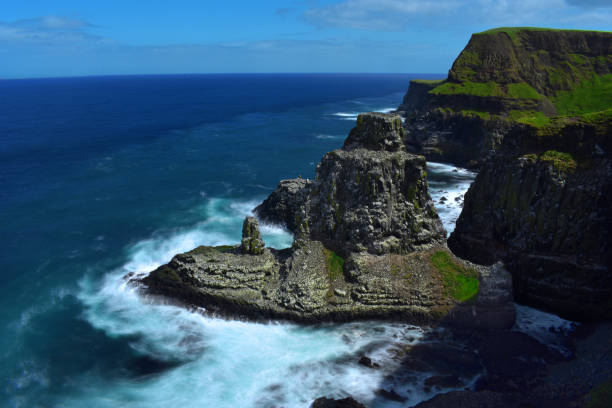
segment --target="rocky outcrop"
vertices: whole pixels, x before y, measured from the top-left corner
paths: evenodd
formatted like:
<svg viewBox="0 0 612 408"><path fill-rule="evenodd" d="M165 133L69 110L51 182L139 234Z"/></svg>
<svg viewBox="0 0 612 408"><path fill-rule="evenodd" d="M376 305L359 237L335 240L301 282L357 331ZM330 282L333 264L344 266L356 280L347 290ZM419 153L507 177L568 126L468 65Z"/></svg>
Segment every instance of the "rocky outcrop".
<svg viewBox="0 0 612 408"><path fill-rule="evenodd" d="M355 400L351 396L343 399L334 399L322 397L315 400L311 406L311 408L365 408L365 406Z"/></svg>
<svg viewBox="0 0 612 408"><path fill-rule="evenodd" d="M516 298L521 302L547 309L568 318L582 320L612 318L612 277L609 269L612 264L612 250L610 244L610 232L612 228L612 144L609 137L612 132L612 122L609 118L597 123L578 122L563 124L556 128L537 129L526 126L518 126L514 128L498 153L486 161L475 181L465 196L464 208L449 241L450 248L461 257L484 264L502 260L513 275Z"/></svg>
<svg viewBox="0 0 612 408"><path fill-rule="evenodd" d="M515 122L539 125L549 122L553 116L581 116L586 113L608 109L611 96L609 92L612 75L612 33L604 32L518 28L500 28L472 35L468 44L455 61L445 81L412 81L399 111L405 116L407 145L410 151L424 154L428 159L454 163L461 166L478 167L490 151L497 149Z"/></svg>
<svg viewBox="0 0 612 408"><path fill-rule="evenodd" d="M374 254L397 253L403 254L444 242L446 234L438 217L428 192L424 158L406 152L402 143L403 129L398 115L366 114L358 117L357 126L351 131L342 149L327 153L317 167L317 176L308 200L301 208L298 236L320 241L328 248L344 256L351 253L368 252Z"/></svg>
<svg viewBox="0 0 612 408"><path fill-rule="evenodd" d="M253 217L246 217L243 223L241 246L241 250L242 254L259 255L263 253L264 248L265 244L261 238L261 236L257 219Z"/></svg>
<svg viewBox="0 0 612 408"><path fill-rule="evenodd" d="M202 306L211 313L250 318L282 318L305 322L333 321L371 318L398 319L415 322L445 322L491 327L509 327L515 321L509 276L502 267L482 267L462 261L451 254L445 246L445 233L427 190L424 158L406 152L403 146L401 121L398 115L367 114L359 116L356 128L352 130L342 149L326 154L317 168L315 181L284 181L257 211L268 215L268 219L295 225L296 237L293 247L282 251L264 248L255 219L247 218L244 224L242 245L233 247L201 247L175 257L142 280L148 293L168 297L190 305Z"/></svg>
<svg viewBox="0 0 612 408"><path fill-rule="evenodd" d="M315 400L311 406L311 408L365 408L365 406L355 400L351 396L343 399L334 399L322 397Z"/></svg>
<svg viewBox="0 0 612 408"><path fill-rule="evenodd" d="M275 191L258 206L254 209L254 213L263 221L284 226L294 233L297 227L296 217L300 208L306 201L312 186L312 181L300 177L295 179L281 180L278 185Z"/></svg>
<svg viewBox="0 0 612 408"><path fill-rule="evenodd" d="M208 312L216 315L254 319L282 318L301 322L344 321L373 318L400 320L416 323L443 321L450 324L465 324L472 327L510 327L514 321L514 309L509 291L500 297L498 290L510 287L508 274L501 268L484 267L468 263L450 255L444 247L403 255L394 254L380 255L361 253L342 258L326 248L318 241L303 241L299 247L280 251L266 248L261 255L243 255L238 247L201 247L174 257L171 262L155 270L142 280L148 294L161 295L184 304L204 307ZM439 270L432 261L432 256L444 252L458 269L451 273L468 274L480 289L467 302L456 295L455 288L446 281L446 271Z"/></svg>

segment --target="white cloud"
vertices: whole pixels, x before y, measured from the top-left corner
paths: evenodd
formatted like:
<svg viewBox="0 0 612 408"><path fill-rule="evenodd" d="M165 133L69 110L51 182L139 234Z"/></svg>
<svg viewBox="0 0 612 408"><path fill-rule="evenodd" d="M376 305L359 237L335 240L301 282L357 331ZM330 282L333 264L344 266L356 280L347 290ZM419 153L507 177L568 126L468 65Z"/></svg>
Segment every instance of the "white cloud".
<svg viewBox="0 0 612 408"><path fill-rule="evenodd" d="M567 0L567 3L570 5L583 8L612 8L612 0Z"/></svg>
<svg viewBox="0 0 612 408"><path fill-rule="evenodd" d="M311 8L304 12L303 17L312 24L318 26L332 26L385 31L399 31L419 19L429 15L448 14L460 6L459 0L439 0L435 1L425 0L421 1L417 0L347 0L339 3L323 7Z"/></svg>
<svg viewBox="0 0 612 408"><path fill-rule="evenodd" d="M612 0L440 0L436 1L424 0L343 0L335 4L309 7L303 14L304 19L309 23L318 27L334 27L384 31L401 31L414 27L429 29L441 29L450 28L472 30L476 27L519 26L548 26L559 27L569 25L569 28L597 29L607 17L612 21L610 10L602 7L612 6Z"/></svg>
<svg viewBox="0 0 612 408"><path fill-rule="evenodd" d="M19 20L12 22L0 22L0 42L8 43L35 44L62 44L76 42L82 42L96 40L101 38L87 32L88 28L93 27L93 25L84 20L58 16L44 16L30 19Z"/></svg>

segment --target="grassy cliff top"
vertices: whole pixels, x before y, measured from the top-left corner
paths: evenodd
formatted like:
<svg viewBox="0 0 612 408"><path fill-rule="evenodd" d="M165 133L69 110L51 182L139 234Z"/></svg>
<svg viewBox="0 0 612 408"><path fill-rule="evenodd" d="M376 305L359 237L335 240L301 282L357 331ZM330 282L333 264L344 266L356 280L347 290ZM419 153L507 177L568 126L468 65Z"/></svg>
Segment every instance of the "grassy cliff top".
<svg viewBox="0 0 612 408"><path fill-rule="evenodd" d="M467 45L454 62L447 79L428 92L433 98L433 107L460 112L474 112L481 117L501 117L535 125L546 125L551 117L562 116L581 117L598 111L607 117L612 104L612 32L576 30L566 30L532 27L501 27L474 34Z"/></svg>
<svg viewBox="0 0 612 408"><path fill-rule="evenodd" d="M597 33L612 33L611 31L580 30L574 29L557 29L553 28L533 27L499 27L495 28L476 33L477 35L484 34L496 34L500 33L513 34L523 31L533 31L556 32L565 32L570 33L574 32L581 33L586 33L590 32Z"/></svg>

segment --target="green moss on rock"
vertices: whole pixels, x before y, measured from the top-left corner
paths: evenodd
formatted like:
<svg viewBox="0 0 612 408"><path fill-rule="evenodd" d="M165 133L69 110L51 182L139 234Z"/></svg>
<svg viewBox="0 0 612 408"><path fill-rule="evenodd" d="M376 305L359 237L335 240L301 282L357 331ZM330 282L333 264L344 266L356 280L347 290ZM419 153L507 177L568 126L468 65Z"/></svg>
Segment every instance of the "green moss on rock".
<svg viewBox="0 0 612 408"><path fill-rule="evenodd" d="M454 262L448 252L441 250L432 254L431 259L432 264L442 276L444 286L448 294L456 300L463 302L474 298L479 293L479 281L476 272L470 269L466 269Z"/></svg>
<svg viewBox="0 0 612 408"><path fill-rule="evenodd" d="M338 255L333 251L328 249L324 249L325 258L330 279L332 282L338 279L343 278L344 274L344 271L343 267L345 262L343 258Z"/></svg>
<svg viewBox="0 0 612 408"><path fill-rule="evenodd" d="M571 154L563 152L552 150L548 150L539 157L540 161L550 162L556 170L568 173L573 173L576 169L577 163L574 159Z"/></svg>

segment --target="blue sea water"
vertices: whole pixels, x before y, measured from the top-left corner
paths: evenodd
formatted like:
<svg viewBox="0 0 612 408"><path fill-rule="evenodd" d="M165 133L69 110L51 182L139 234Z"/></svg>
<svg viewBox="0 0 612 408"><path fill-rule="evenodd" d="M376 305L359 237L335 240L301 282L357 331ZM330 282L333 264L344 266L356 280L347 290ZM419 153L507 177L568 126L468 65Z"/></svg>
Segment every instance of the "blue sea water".
<svg viewBox="0 0 612 408"><path fill-rule="evenodd" d="M407 398L403 404L377 399L375 391L383 386L394 366L394 347L421 340L428 329L406 325L374 322L308 327L279 322L260 324L220 320L144 298L122 280L126 273L145 274L178 253L197 246L238 243L243 219L284 177L314 177L315 166L325 152L340 147L360 111L389 111L398 107L412 75L274 75L199 75L99 77L0 81L0 319L0 405L16 407L307 407L316 396L353 396L374 406L409 406L433 394L423 388L423 378L401 379L395 390ZM460 212L460 198L474 174L442 164L432 164L430 171L433 199L452 198L438 208L448 230ZM266 245L280 248L290 246L293 237L277 226L262 226ZM373 370L358 365L356 355L365 348L372 357L386 362L382 370Z"/></svg>

